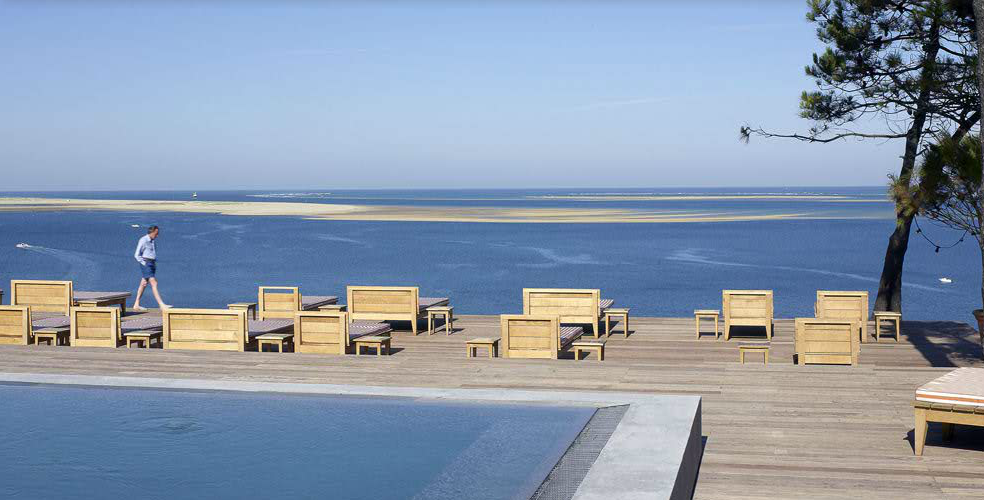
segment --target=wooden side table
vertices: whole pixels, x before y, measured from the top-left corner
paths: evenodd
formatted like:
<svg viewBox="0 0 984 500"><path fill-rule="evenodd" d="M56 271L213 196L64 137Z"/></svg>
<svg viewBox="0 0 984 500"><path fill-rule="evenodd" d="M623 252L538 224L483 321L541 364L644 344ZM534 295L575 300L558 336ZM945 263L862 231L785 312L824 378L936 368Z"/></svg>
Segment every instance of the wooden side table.
<svg viewBox="0 0 984 500"><path fill-rule="evenodd" d="M720 337L719 328L719 320L720 310L694 310L696 337L699 341L701 332L700 329L700 319L714 319L715 335L716 340Z"/></svg>
<svg viewBox="0 0 984 500"><path fill-rule="evenodd" d="M257 319L257 303L253 302L243 302L239 303L232 303L227 305L228 308L234 310L243 310L247 311L247 318L253 320Z"/></svg>
<svg viewBox="0 0 984 500"><path fill-rule="evenodd" d="M583 350L589 353L593 352L596 353L597 361L604 361L604 352L605 342L600 340L578 340L571 344L574 350L574 355L576 360L580 360L581 356L580 355Z"/></svg>
<svg viewBox="0 0 984 500"><path fill-rule="evenodd" d="M436 317L443 316L445 321L444 324L446 335L450 335L452 331L453 313L453 306L434 306L426 309L428 317L428 334L431 335L434 333L434 325Z"/></svg>
<svg viewBox="0 0 984 500"><path fill-rule="evenodd" d="M748 352L762 352L764 357L764 364L768 366L769 358L769 353L770 345L767 343L739 343L739 356L740 364L745 364L745 354Z"/></svg>
<svg viewBox="0 0 984 500"><path fill-rule="evenodd" d="M900 333L901 313L882 311L874 311L875 323L875 328L876 342L880 340L881 324L883 322L894 322L895 328L895 341L900 342Z"/></svg>
<svg viewBox="0 0 984 500"><path fill-rule="evenodd" d="M264 345L268 345L272 347L276 347L276 352L284 353L286 346L292 346L293 333L267 333L256 337L258 343L257 348L258 352L263 352Z"/></svg>
<svg viewBox="0 0 984 500"><path fill-rule="evenodd" d="M377 356L380 356L384 354L388 355L390 354L391 338L388 336L364 336L353 340L356 356L361 355L361 351L363 347L370 348L375 348Z"/></svg>
<svg viewBox="0 0 984 500"><path fill-rule="evenodd" d="M607 308L604 313L606 336L611 336L611 327L610 322L612 317L621 317L623 322L623 331L624 337L628 338L629 326L629 308Z"/></svg>
<svg viewBox="0 0 984 500"><path fill-rule="evenodd" d="M498 353L498 346L499 338L486 338L476 338L466 341L467 358L477 357L477 351L479 347L488 347L489 358L497 357Z"/></svg>
<svg viewBox="0 0 984 500"><path fill-rule="evenodd" d="M65 346L69 345L69 341L70 327L61 327L59 328L42 328L33 331L35 343L35 345L40 345L43 340L47 345L57 346L61 345Z"/></svg>
<svg viewBox="0 0 984 500"><path fill-rule="evenodd" d="M138 343L138 347L142 346L144 348L151 348L151 344L154 338L158 339L158 344L161 344L162 331L158 330L143 330L141 331L134 331L125 333L124 337L127 348L131 348L134 342Z"/></svg>

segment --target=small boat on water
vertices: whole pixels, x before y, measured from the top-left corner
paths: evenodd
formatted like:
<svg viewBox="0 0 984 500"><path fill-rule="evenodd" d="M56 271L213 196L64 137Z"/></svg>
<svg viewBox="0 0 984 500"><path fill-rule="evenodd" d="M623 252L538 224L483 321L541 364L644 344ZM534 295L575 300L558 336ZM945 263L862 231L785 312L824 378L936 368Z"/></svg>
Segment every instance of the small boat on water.
<svg viewBox="0 0 984 500"><path fill-rule="evenodd" d="M138 228L141 226L137 224L131 224L131 227L134 228Z"/></svg>
<svg viewBox="0 0 984 500"><path fill-rule="evenodd" d="M941 277L939 280L941 283L948 284L952 283L952 279L945 277Z"/></svg>
<svg viewBox="0 0 984 500"><path fill-rule="evenodd" d="M193 192L192 196L193 198L197 198L198 197L197 192Z"/></svg>
<svg viewBox="0 0 984 500"><path fill-rule="evenodd" d="M17 248L24 249L28 249L32 246L26 243L19 243L14 246Z"/></svg>

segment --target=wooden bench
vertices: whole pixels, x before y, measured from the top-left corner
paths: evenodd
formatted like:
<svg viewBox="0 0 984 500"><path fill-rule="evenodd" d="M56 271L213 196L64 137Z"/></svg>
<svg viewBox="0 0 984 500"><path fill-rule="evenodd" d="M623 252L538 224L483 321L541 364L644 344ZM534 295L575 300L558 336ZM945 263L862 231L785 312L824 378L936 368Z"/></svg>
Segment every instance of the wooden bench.
<svg viewBox="0 0 984 500"><path fill-rule="evenodd" d="M49 345L56 346L65 346L69 345L69 339L70 327L62 327L60 328L42 328L34 330L33 334L34 336L35 345L39 345L43 342Z"/></svg>
<svg viewBox="0 0 984 500"><path fill-rule="evenodd" d="M922 456L929 423L934 421L943 425L943 438L948 441L953 437L955 425L964 425L984 427L984 368L965 367L956 369L925 384L916 390L914 404L915 421L914 436L914 453Z"/></svg>
<svg viewBox="0 0 984 500"><path fill-rule="evenodd" d="M724 330L725 341L730 340L732 326L760 326L766 329L766 339L771 341L773 332L773 290L723 290L722 294Z"/></svg>
<svg viewBox="0 0 984 500"><path fill-rule="evenodd" d="M256 312L258 320L275 319L293 319L296 312L301 311L316 310L321 306L338 302L338 298L333 296L302 296L298 287L270 286L259 286L258 291L258 299Z"/></svg>
<svg viewBox="0 0 984 500"><path fill-rule="evenodd" d="M162 311L163 321L162 346L167 349L220 350L244 352L254 342L249 338L247 312L243 310L217 309L190 309L170 308Z"/></svg>
<svg viewBox="0 0 984 500"><path fill-rule="evenodd" d="M442 316L444 319L444 328L446 332L446 335L450 336L453 330L452 324L453 320L453 306L434 306L426 309L428 318L428 334L431 335L434 333L434 327L435 321L438 316Z"/></svg>
<svg viewBox="0 0 984 500"><path fill-rule="evenodd" d="M389 336L364 336L353 340L356 356L361 355L361 351L363 347L368 348L375 348L377 357L385 354L390 355L391 339Z"/></svg>
<svg viewBox="0 0 984 500"><path fill-rule="evenodd" d="M715 339L719 339L719 316L720 312L717 310L694 310L695 320L696 337L699 341L701 335L700 326L700 319L714 319Z"/></svg>
<svg viewBox="0 0 984 500"><path fill-rule="evenodd" d="M258 352L263 352L264 344L276 348L276 352L285 353L285 347L290 347L292 343L293 335L292 333L267 333L255 337L257 341L257 348Z"/></svg>
<svg viewBox="0 0 984 500"><path fill-rule="evenodd" d="M582 327L561 326L559 317L555 315L500 315L500 322L502 343L501 356L508 358L558 359L561 352L567 350L571 343L579 339L583 333Z"/></svg>
<svg viewBox="0 0 984 500"><path fill-rule="evenodd" d="M750 342L744 342L739 344L739 358L740 364L745 364L745 355L749 352L759 352L763 353L764 364L768 366L769 360L769 356L770 344L759 342L754 343Z"/></svg>
<svg viewBox="0 0 984 500"><path fill-rule="evenodd" d="M350 321L364 320L373 321L409 321L411 325L411 330L414 335L418 335L418 321L427 317L426 309L430 307L448 305L448 298L433 298L419 297L419 287L389 286L348 286L347 291L347 308Z"/></svg>
<svg viewBox="0 0 984 500"><path fill-rule="evenodd" d="M623 333L625 338L627 338L629 333L629 308L608 308L604 310L604 316L606 336L611 336L611 318L616 317L620 318L623 325Z"/></svg>
<svg viewBox="0 0 984 500"><path fill-rule="evenodd" d="M859 326L857 320L835 319L795 318L795 351L797 358L797 364L840 364L857 365L860 348L859 337L857 333Z"/></svg>
<svg viewBox="0 0 984 500"><path fill-rule="evenodd" d="M876 342L880 341L881 325L884 322L894 322L895 330L895 341L900 342L900 333L901 313L885 311L874 311L875 323L875 332Z"/></svg>
<svg viewBox="0 0 984 500"><path fill-rule="evenodd" d="M605 342L601 340L579 340L573 342L571 345L573 349L575 360L579 360L582 359L580 355L582 351L588 352L589 356L591 352L595 352L597 361L604 361L604 354Z"/></svg>
<svg viewBox="0 0 984 500"><path fill-rule="evenodd" d="M135 331L128 331L123 334L125 344L127 348L132 348L134 343L137 343L138 347L151 348L153 340L157 339L157 344L161 345L162 330L137 330Z"/></svg>
<svg viewBox="0 0 984 500"><path fill-rule="evenodd" d="M858 321L860 340L863 343L867 341L868 297L868 291L832 291L818 290L816 295L815 310L815 318L822 319L853 320Z"/></svg>
<svg viewBox="0 0 984 500"><path fill-rule="evenodd" d="M499 338L483 338L475 338L466 341L466 345L467 357L471 358L477 356L477 351L479 347L488 347L489 358L495 358L498 354L498 348Z"/></svg>
<svg viewBox="0 0 984 500"><path fill-rule="evenodd" d="M603 315L601 306L600 289L527 288L523 288L523 314L539 316L558 316L560 324L584 324L591 325L593 337L598 339L600 335L599 323Z"/></svg>

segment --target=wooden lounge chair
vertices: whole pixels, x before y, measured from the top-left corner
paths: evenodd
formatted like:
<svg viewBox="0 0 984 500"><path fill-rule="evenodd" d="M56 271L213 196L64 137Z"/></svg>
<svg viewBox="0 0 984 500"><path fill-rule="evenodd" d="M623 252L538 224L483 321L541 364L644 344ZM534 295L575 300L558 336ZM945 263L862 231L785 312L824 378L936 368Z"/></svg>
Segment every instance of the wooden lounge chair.
<svg viewBox="0 0 984 500"><path fill-rule="evenodd" d="M28 345L33 342L31 323L31 311L29 306L4 306L0 305L0 345Z"/></svg>
<svg viewBox="0 0 984 500"><path fill-rule="evenodd" d="M163 330L162 341L165 349L225 350L234 351L243 351L256 348L257 344L255 337L268 333L291 332L293 325L293 319L248 320L246 310L212 309L168 309L163 311Z"/></svg>
<svg viewBox="0 0 984 500"><path fill-rule="evenodd" d="M867 341L868 299L868 291L826 291L818 290L815 306L815 318L831 319L858 320L860 327L860 338L862 343Z"/></svg>
<svg viewBox="0 0 984 500"><path fill-rule="evenodd" d="M857 332L858 320L802 318L796 318L795 323L795 350L797 357L797 364L842 364L857 365L860 348Z"/></svg>
<svg viewBox="0 0 984 500"><path fill-rule="evenodd" d="M501 333L501 348L500 352L502 357L521 358L558 359L561 352L569 348L571 344L583 335L582 327L562 326L559 316L553 315L500 315Z"/></svg>
<svg viewBox="0 0 984 500"><path fill-rule="evenodd" d="M125 335L130 332L141 331L160 331L163 327L163 318L155 315L144 315L125 321L121 319L119 307L72 307L70 314L70 343L74 346L109 347L115 348L125 344Z"/></svg>
<svg viewBox="0 0 984 500"><path fill-rule="evenodd" d="M44 315L50 316L55 315L67 317L71 308L74 304L73 299L73 281L27 280L11 280L11 306L30 306L32 312L35 316Z"/></svg>
<svg viewBox="0 0 984 500"><path fill-rule="evenodd" d="M294 326L294 351L300 353L341 354L345 354L352 341L360 337L382 335L392 330L386 323L363 321L349 322L347 312L339 312L303 311L295 313Z"/></svg>
<svg viewBox="0 0 984 500"><path fill-rule="evenodd" d="M766 338L771 341L773 330L773 290L722 290L723 304L724 336L725 340L730 340L732 326L763 326L766 331Z"/></svg>
<svg viewBox="0 0 984 500"><path fill-rule="evenodd" d="M349 321L365 320L376 321L410 321L413 335L418 334L418 321L427 317L427 307L442 306L449 304L449 298L436 298L420 297L418 287L383 286L348 286L347 291L347 308L349 315Z"/></svg>
<svg viewBox="0 0 984 500"><path fill-rule="evenodd" d="M600 289L562 289L540 288L523 288L523 313L527 315L553 315L558 316L562 324L586 324L591 325L594 338L598 338L600 333L599 322L604 316L604 310L614 305L614 299L600 299Z"/></svg>
<svg viewBox="0 0 984 500"><path fill-rule="evenodd" d="M293 319L295 312L305 310L316 310L320 306L337 303L338 297L332 296L301 296L298 287L260 286L258 292L258 301L257 316L259 320L279 318L288 319Z"/></svg>
<svg viewBox="0 0 984 500"><path fill-rule="evenodd" d="M922 456L929 422L938 422L943 424L943 436L945 440L952 439L955 425L964 425L984 427L984 369L980 368L962 367L952 371L918 388L915 393L914 410L915 415L914 438L914 454Z"/></svg>

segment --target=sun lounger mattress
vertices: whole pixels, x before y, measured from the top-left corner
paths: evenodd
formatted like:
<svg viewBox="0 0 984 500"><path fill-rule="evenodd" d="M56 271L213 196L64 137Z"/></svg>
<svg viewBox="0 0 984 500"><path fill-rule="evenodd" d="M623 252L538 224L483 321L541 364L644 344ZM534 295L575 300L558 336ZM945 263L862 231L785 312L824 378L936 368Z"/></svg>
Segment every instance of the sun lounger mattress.
<svg viewBox="0 0 984 500"><path fill-rule="evenodd" d="M324 296L310 295L308 296L302 295L301 300L302 304L301 305L305 310L319 307L323 305L334 304L338 302L338 297L334 296Z"/></svg>
<svg viewBox="0 0 984 500"><path fill-rule="evenodd" d="M599 303L600 305L600 312L603 313L607 309L613 306L614 304L614 300L612 299L601 299Z"/></svg>
<svg viewBox="0 0 984 500"><path fill-rule="evenodd" d="M583 334L583 327L563 326L560 329L560 336L561 344L565 346L569 344L578 338Z"/></svg>
<svg viewBox="0 0 984 500"><path fill-rule="evenodd" d="M249 336L252 337L269 333L276 333L294 325L292 319L266 319L264 320L249 320L248 323Z"/></svg>
<svg viewBox="0 0 984 500"><path fill-rule="evenodd" d="M926 402L984 407L984 368L977 368L963 367L950 372L922 386L916 390L916 400Z"/></svg>
<svg viewBox="0 0 984 500"><path fill-rule="evenodd" d="M423 311L430 307L447 305L449 302L449 298L422 297L419 297L418 302L420 312Z"/></svg>
<svg viewBox="0 0 984 500"><path fill-rule="evenodd" d="M121 324L121 328L124 333L134 331L162 329L163 325L163 320L162 316L152 315L142 315L131 319L124 319Z"/></svg>
<svg viewBox="0 0 984 500"><path fill-rule="evenodd" d="M384 323L361 321L357 321L349 324L349 339L352 340L365 336L380 335L391 331L392 329L388 324Z"/></svg>
<svg viewBox="0 0 984 500"><path fill-rule="evenodd" d="M51 328L65 328L70 326L70 320L68 316L51 316L45 318L32 320L32 326L34 329Z"/></svg>
<svg viewBox="0 0 984 500"><path fill-rule="evenodd" d="M114 299L129 296L130 292L98 291L76 291L72 294L75 301L84 300L97 300L95 301Z"/></svg>

